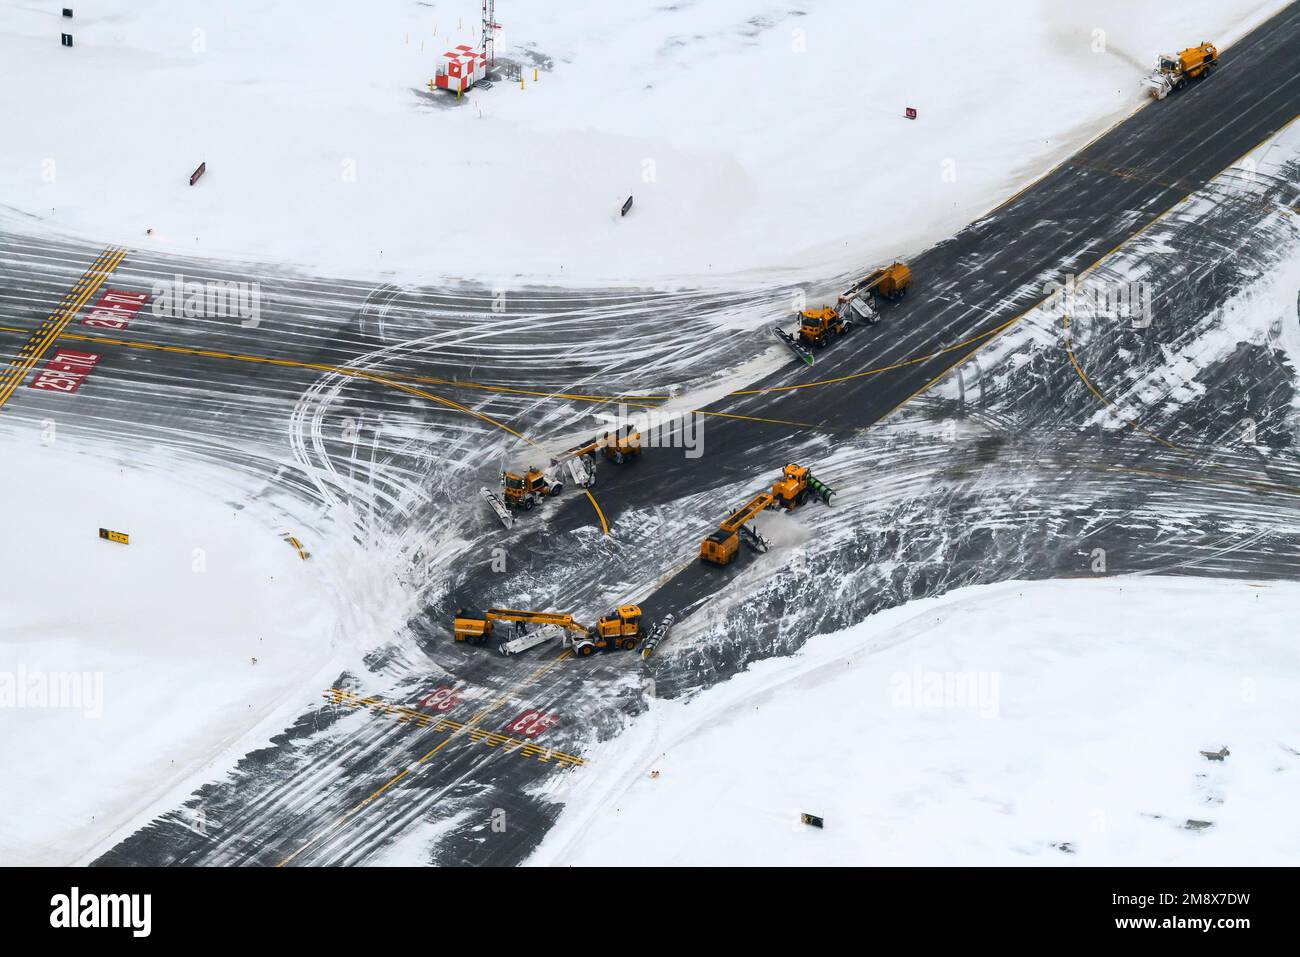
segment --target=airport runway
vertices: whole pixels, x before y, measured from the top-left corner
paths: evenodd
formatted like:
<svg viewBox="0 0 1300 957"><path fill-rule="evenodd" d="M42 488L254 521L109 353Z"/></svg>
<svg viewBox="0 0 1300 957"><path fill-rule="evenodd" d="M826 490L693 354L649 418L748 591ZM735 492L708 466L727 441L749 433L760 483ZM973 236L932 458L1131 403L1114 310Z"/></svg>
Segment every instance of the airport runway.
<svg viewBox="0 0 1300 957"><path fill-rule="evenodd" d="M1212 460L1166 447L1135 427L1119 438L1079 428L1094 402L1062 354L1020 403L1004 397L983 410L985 424L1018 415L1016 431L949 443L924 431L953 407L928 391L1046 298L1046 283L1082 273L1127 241L1177 220L1179 204L1300 114L1300 7L1292 6L1224 52L1219 73L1139 112L974 225L912 260L915 284L907 299L884 306L880 325L858 330L819 354L812 368L791 360L738 392L705 405L702 455L653 449L634 465L602 467L593 501L570 492L506 533L473 496L505 463L541 453L533 444L592 430L594 411L656 407L765 351L770 325L787 315L787 287L722 292L520 289L501 291L468 284L432 290L300 275L259 267L0 233L0 429L36 428L51 418L72 438L147 465L151 449L222 466L299 505L303 523L329 515L398 559L426 600L408 635L367 660L367 672L343 675L271 745L101 855L100 864L342 864L381 861L406 833L434 821L431 863L518 864L542 839L587 763L610 759L624 726L652 697L687 693L878 608L971 582L1086 573L1093 539L1105 538L1112 571L1298 577L1297 532L1289 524L1300 471L1275 462L1266 478L1254 462L1226 453ZM577 662L554 652L507 659L450 642L449 615L456 608L506 604L527 593L538 606L598 615L618 600L639 600L649 616L708 617L711 603L729 590L754 595L749 603L716 601L722 639L649 662L622 655ZM746 557L725 571L695 561L697 543L746 493L769 483L786 460L834 477L841 501L799 516L828 542L799 575L757 574L760 564ZM143 310L120 328L85 323L108 290L145 294L177 276L259 284L257 319L163 321ZM476 543L423 578L434 523ZM1189 284L1175 294L1188 315L1218 307L1230 284ZM97 358L64 360L51 379L77 381L76 392L31 387L63 350ZM1194 434L1196 419L1141 423L1150 433ZM1294 205L1300 180L1270 184L1269 202ZM811 599L799 581L861 582ZM457 699L445 713L426 703L439 688L455 687ZM508 573L490 569L493 546L511 555ZM540 732L528 715L558 715ZM1171 540L1174 520L1193 530Z"/></svg>

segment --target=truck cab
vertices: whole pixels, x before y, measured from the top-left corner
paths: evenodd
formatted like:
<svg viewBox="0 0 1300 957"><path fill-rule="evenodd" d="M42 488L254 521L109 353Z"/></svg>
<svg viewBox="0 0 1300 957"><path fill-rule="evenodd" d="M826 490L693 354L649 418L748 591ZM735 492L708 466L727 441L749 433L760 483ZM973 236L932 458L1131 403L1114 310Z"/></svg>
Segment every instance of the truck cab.
<svg viewBox="0 0 1300 957"><path fill-rule="evenodd" d="M507 471L502 473L502 488L505 505L509 508L520 508L530 511L542 497L558 495L563 487L562 483L551 480L546 473L534 467L529 467L523 475Z"/></svg>
<svg viewBox="0 0 1300 957"><path fill-rule="evenodd" d="M485 638L492 633L492 622L484 613L460 609L455 614L453 622L453 632L454 640L458 642L466 642L476 645L481 644Z"/></svg>
<svg viewBox="0 0 1300 957"><path fill-rule="evenodd" d="M807 310L800 313L799 339L806 344L820 347L825 346L831 335L841 335L851 327L851 322L834 309L824 307L820 309Z"/></svg>
<svg viewBox="0 0 1300 957"><path fill-rule="evenodd" d="M810 468L790 463L783 468L782 475L773 485L772 494L777 504L787 509L792 509L805 503L808 494L807 487Z"/></svg>
<svg viewBox="0 0 1300 957"><path fill-rule="evenodd" d="M641 623L641 609L636 605L620 605L609 614L600 618L588 632L586 641L575 641L575 651L580 655L587 656L597 650L622 649L632 650L645 636Z"/></svg>
<svg viewBox="0 0 1300 957"><path fill-rule="evenodd" d="M599 442L605 458L617 464L622 464L628 459L641 455L642 449L640 432L629 426L625 426L617 430L605 433Z"/></svg>

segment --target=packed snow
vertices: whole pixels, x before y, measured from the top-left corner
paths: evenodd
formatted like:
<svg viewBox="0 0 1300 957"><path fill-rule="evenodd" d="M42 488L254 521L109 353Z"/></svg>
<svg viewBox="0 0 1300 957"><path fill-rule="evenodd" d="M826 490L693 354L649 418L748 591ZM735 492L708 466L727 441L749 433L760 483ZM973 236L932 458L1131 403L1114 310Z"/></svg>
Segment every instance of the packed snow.
<svg viewBox="0 0 1300 957"><path fill-rule="evenodd" d="M1300 584L1131 577L975 586L885 611L846 631L813 639L793 658L767 660L690 700L656 700L626 735L589 755L590 764L572 778L565 811L530 863L549 865L1192 865L1286 865L1300 856L1294 809L1300 805L1300 735L1293 708L1300 695L1300 661L1293 652L1294 615ZM824 830L799 823L803 811L824 818Z"/></svg>
<svg viewBox="0 0 1300 957"><path fill-rule="evenodd" d="M163 250L295 263L346 273L390 272L426 278L464 276L506 283L525 275L561 282L705 282L760 272L764 279L820 278L914 252L953 233L1144 103L1140 80L1161 52L1211 38L1222 48L1286 4L1281 0L1190 0L1177 4L1006 0L992 17L985 7L946 0L686 3L501 0L497 55L522 67L521 79L455 96L426 90L443 50L479 43L481 8L474 0L379 0L357 4L217 3L210 0L106 0L63 20L58 7L8 6L0 25L6 148L0 159L0 200L16 223ZM202 161L208 172L193 188L187 178ZM618 211L630 194L636 201L626 219ZM58 45L63 30L74 34L73 48Z"/></svg>
<svg viewBox="0 0 1300 957"><path fill-rule="evenodd" d="M231 504L197 486L208 481L200 471L140 470L75 452L56 432L6 437L5 468L0 474L0 499L9 504L0 559L0 767L5 768L5 787L0 790L0 862L9 865L69 865L162 799L188 793L187 778L214 771L212 761L224 753L242 754L285 726L327 685L336 642L336 614L328 587L266 518L247 506ZM100 527L129 534L127 545L100 539Z"/></svg>
<svg viewBox="0 0 1300 957"><path fill-rule="evenodd" d="M1104 323L1148 323L1167 317L1176 290L1187 281L1181 271L1193 264L1200 275L1227 265L1249 278L1222 306L1203 315L1160 348L1140 357L1127 353L1124 362L1106 373L1109 404L1097 407L1088 424L1120 432L1162 405L1185 405L1205 394L1207 386L1197 380L1244 344L1265 345L1285 355L1292 368L1300 369L1300 327L1293 319L1300 310L1300 212L1269 197L1273 184L1289 182L1289 170L1300 156L1300 123L1292 122L1177 205L1169 216L1107 255L1091 275L1080 277L1077 295L1055 292L982 350L983 369L992 372L1027 361L1025 351L1031 344L1046 352L1060 348L1063 316L1070 315L1070 345L1084 366L1088 364L1091 340L1115 335ZM1194 259L1192 246L1203 241L1204 222L1234 201L1254 202L1251 221L1233 218L1234 244L1212 252L1203 265ZM1113 291L1120 283L1129 286L1134 303L1142 286L1149 311L1145 316L1093 308L1088 293ZM956 399L961 387L954 377L938 385L933 393ZM1051 277L1058 284L1066 277Z"/></svg>

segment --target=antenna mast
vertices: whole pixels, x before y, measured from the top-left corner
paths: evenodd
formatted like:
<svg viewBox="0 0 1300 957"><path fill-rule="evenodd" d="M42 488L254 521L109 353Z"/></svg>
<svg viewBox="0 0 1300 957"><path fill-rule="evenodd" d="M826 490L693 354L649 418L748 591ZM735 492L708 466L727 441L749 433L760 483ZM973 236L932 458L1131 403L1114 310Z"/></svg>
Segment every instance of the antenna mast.
<svg viewBox="0 0 1300 957"><path fill-rule="evenodd" d="M483 0L482 31L483 52L487 61L487 67L489 71L495 66L494 47L494 32L501 27L495 20L495 0Z"/></svg>

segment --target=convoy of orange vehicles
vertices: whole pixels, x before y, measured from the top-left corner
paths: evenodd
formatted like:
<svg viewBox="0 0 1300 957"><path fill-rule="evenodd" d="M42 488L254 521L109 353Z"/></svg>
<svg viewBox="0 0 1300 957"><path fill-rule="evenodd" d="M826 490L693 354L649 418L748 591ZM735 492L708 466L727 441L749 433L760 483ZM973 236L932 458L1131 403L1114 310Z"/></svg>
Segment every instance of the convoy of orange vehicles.
<svg viewBox="0 0 1300 957"><path fill-rule="evenodd" d="M668 616L648 633L642 625L639 605L621 605L589 627L579 624L568 614L510 609L491 609L484 613L458 612L454 624L455 640L481 643L492 635L494 621L514 622L516 635L497 643L502 654L514 654L557 636L577 655L587 656L599 650L641 647L648 657L670 629L674 617ZM871 272L838 298L836 305L801 311L795 334L775 326L773 333L807 364L813 364L813 349L823 348L833 339L848 333L858 321L872 326L881 319L871 300L875 298L895 301L904 297L913 280L910 268L899 261ZM641 454L640 433L627 427L571 449L551 460L551 471L530 467L522 474L503 471L501 500L484 487L481 492L508 528L512 523L511 510L530 510L543 498L559 494L564 485L557 468L565 465L576 485L584 488L595 482L595 452L602 451L606 459L620 464ZM766 510L780 508L791 512L813 497L830 506L834 492L803 466L788 463L772 487L753 496L700 542L700 561L725 567L735 559L742 543L757 553L767 552L771 544L750 523ZM1219 61L1217 48L1207 41L1174 55L1163 55L1143 83L1157 101L1216 70ZM527 624L541 626L529 633Z"/></svg>
<svg viewBox="0 0 1300 957"><path fill-rule="evenodd" d="M640 606L623 603L588 627L578 622L572 614L524 609L492 608L483 613L459 609L453 621L454 640L478 645L491 641L502 655L516 654L556 639L578 656L588 656L597 651L641 648L643 656L648 658L667 635L675 619L670 615L648 630L643 624ZM809 468L792 463L786 465L770 490L759 493L721 523L718 530L701 541L700 560L718 565L728 565L736 558L741 542L755 552L765 553L770 545L749 523L766 509L782 508L791 512L812 497L829 505L835 492L814 476ZM494 624L498 622L512 622L515 628L504 636L495 635ZM528 625L540 626L529 632Z"/></svg>
<svg viewBox="0 0 1300 957"><path fill-rule="evenodd" d="M640 648L648 658L673 625L671 614L648 631L641 624L640 607L623 604L588 628L578 622L568 613L496 608L480 613L459 610L452 624L455 640L479 644L491 640L502 655L516 654L557 638L577 655L586 656L600 650ZM548 470L530 466L523 472L502 471L500 498L485 486L479 492L508 529L513 525L513 511L531 511L541 500L560 494L565 484L561 468L566 468L577 487L588 487L595 483L595 457L598 452L611 462L621 464L642 455L641 434L630 426L602 434L551 459ZM705 538L700 547L701 560L718 565L728 565L735 559L741 542L757 553L767 552L770 543L750 524L763 510L775 508L794 510L812 496L829 505L834 491L817 479L807 467L789 463L769 491L761 492L722 522L717 531ZM846 333L854 315L873 323L879 318L864 297L874 295L893 300L903 297L911 281L911 270L900 262L873 272L840 297L838 309L811 310L804 313L798 341L778 330L777 335L793 342L797 352L803 342L824 346L829 336ZM505 637L494 636L493 622L514 622L514 631Z"/></svg>

